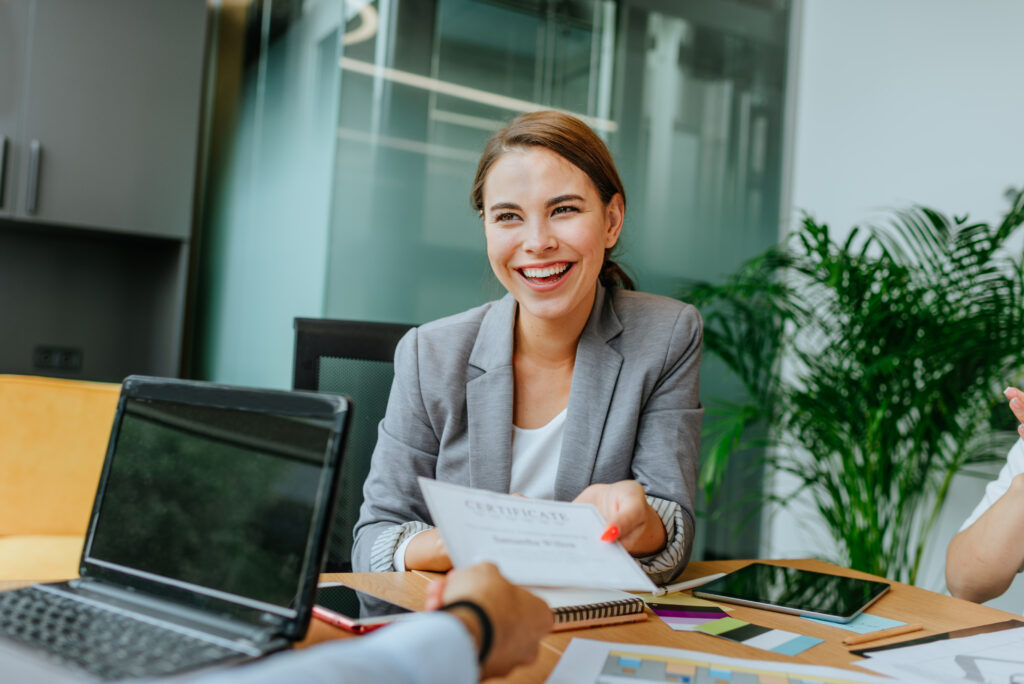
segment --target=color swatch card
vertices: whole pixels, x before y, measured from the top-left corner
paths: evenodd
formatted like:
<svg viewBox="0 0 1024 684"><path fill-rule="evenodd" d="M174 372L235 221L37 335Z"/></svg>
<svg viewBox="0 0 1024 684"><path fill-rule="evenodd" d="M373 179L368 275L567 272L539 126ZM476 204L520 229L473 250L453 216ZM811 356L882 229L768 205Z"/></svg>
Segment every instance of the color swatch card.
<svg viewBox="0 0 1024 684"><path fill-rule="evenodd" d="M824 641L822 639L755 625L732 617L728 617L699 626L695 631L717 636L750 646L789 656L794 656Z"/></svg>
<svg viewBox="0 0 1024 684"><path fill-rule="evenodd" d="M890 628L905 625L905 622L866 613L862 613L849 622L843 623L804 616L804 619L820 624L854 632L858 634L865 634Z"/></svg>
<svg viewBox="0 0 1024 684"><path fill-rule="evenodd" d="M729 615L717 607L688 606L673 606L665 604L647 604L654 614L674 630L681 631L693 631L705 624L729 617Z"/></svg>
<svg viewBox="0 0 1024 684"><path fill-rule="evenodd" d="M655 597L651 594L639 594L645 601L654 614L674 630L681 631L693 631L704 624L730 616L723 608L717 604L685 594L678 593L659 597Z"/></svg>

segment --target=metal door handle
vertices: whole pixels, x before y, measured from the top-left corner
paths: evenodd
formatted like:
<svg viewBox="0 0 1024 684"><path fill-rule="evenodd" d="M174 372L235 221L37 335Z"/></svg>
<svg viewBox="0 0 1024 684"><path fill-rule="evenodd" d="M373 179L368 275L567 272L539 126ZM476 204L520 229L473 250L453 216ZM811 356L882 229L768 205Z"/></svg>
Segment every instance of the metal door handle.
<svg viewBox="0 0 1024 684"><path fill-rule="evenodd" d="M26 204L25 209L27 213L35 213L37 206L38 185L41 150L41 146L38 140L33 139L30 144L30 151L28 181L26 193Z"/></svg>
<svg viewBox="0 0 1024 684"><path fill-rule="evenodd" d="M0 136L0 209L2 209L4 204L4 194L6 175L6 166L7 148L8 140L6 136Z"/></svg>

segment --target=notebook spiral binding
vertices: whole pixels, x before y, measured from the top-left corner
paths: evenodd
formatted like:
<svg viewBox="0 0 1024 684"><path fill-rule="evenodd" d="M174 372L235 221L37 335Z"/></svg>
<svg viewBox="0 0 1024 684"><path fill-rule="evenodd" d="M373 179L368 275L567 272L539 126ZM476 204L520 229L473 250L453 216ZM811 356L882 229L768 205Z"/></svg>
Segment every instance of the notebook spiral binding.
<svg viewBox="0 0 1024 684"><path fill-rule="evenodd" d="M616 617L635 614L644 612L645 603L640 597L611 601L593 604L556 607L553 611L556 623L576 622Z"/></svg>

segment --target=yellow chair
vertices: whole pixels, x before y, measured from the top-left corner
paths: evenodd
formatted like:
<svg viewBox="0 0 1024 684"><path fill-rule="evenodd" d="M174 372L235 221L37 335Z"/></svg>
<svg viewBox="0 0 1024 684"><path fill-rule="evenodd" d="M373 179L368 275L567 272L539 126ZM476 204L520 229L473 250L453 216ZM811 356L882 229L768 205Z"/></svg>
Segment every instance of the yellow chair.
<svg viewBox="0 0 1024 684"><path fill-rule="evenodd" d="M104 458L120 390L118 384L0 374L0 580L56 580L76 577L85 534Z"/></svg>

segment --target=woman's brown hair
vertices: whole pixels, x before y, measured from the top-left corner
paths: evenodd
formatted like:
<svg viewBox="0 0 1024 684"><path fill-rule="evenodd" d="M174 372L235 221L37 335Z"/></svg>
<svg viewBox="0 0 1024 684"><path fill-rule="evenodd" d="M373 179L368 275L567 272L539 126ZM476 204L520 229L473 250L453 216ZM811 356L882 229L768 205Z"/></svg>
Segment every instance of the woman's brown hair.
<svg viewBox="0 0 1024 684"><path fill-rule="evenodd" d="M540 111L520 115L507 126L494 134L488 142L479 162L471 193L471 205L483 215L483 187L492 165L507 151L532 147L543 147L559 155L584 172L593 183L603 204L607 205L615 194L621 194L624 208L626 197L624 187L606 145L583 121L571 115L555 111ZM612 248L605 250L604 261L598 280L606 287L616 286L624 289L636 289L633 281L611 258Z"/></svg>

